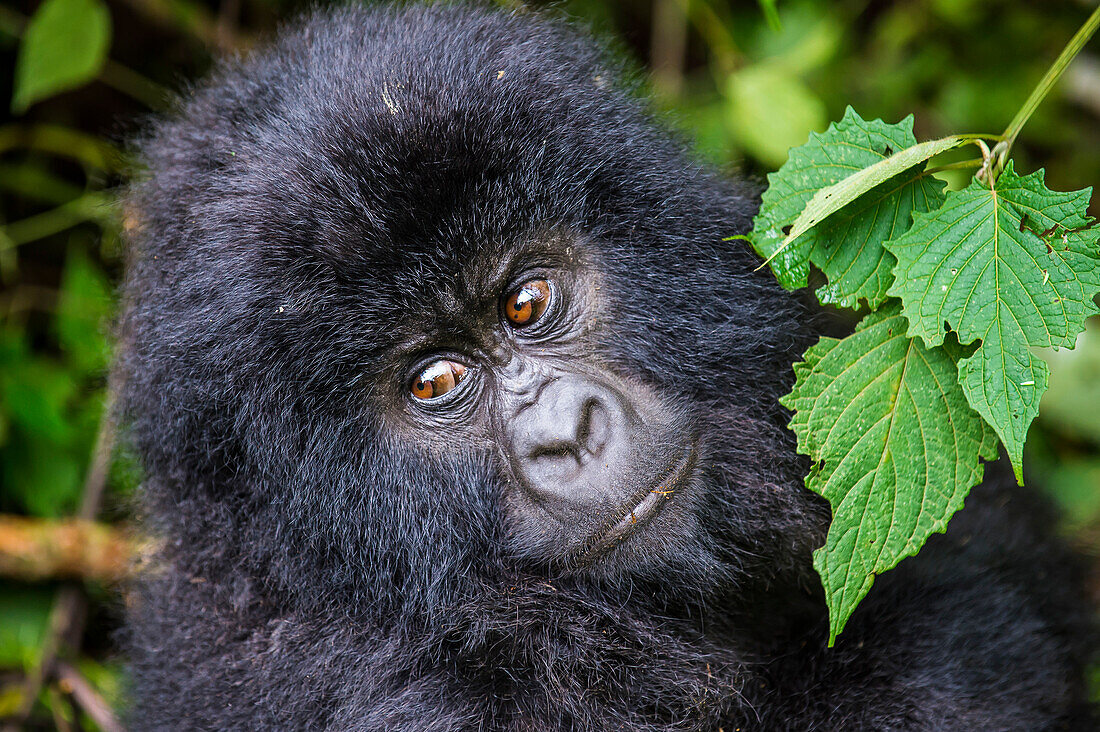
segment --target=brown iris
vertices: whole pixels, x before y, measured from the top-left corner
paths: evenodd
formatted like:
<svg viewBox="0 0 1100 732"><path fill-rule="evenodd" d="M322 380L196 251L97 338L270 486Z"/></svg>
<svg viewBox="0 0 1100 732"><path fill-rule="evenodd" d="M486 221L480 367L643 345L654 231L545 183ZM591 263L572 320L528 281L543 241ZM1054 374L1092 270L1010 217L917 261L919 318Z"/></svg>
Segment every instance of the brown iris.
<svg viewBox="0 0 1100 732"><path fill-rule="evenodd" d="M464 365L451 360L441 359L429 364L415 377L410 385L410 392L416 399L425 400L439 397L451 391L466 377L467 369Z"/></svg>
<svg viewBox="0 0 1100 732"><path fill-rule="evenodd" d="M523 283L506 298L503 308L506 319L515 327L520 328L533 324L545 313L551 297L551 288L548 281L540 279L532 279Z"/></svg>

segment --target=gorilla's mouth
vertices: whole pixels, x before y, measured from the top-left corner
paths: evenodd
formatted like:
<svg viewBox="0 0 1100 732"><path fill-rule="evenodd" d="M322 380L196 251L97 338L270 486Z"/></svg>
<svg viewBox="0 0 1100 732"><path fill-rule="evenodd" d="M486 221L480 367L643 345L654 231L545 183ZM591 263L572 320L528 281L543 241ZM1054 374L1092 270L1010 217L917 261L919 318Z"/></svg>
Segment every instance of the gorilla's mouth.
<svg viewBox="0 0 1100 732"><path fill-rule="evenodd" d="M693 447L687 450L684 455L662 480L636 500L636 505L614 525L600 536L579 555L578 563L589 563L623 541L633 532L650 522L672 498L675 492L680 489L692 472L695 458L695 451Z"/></svg>

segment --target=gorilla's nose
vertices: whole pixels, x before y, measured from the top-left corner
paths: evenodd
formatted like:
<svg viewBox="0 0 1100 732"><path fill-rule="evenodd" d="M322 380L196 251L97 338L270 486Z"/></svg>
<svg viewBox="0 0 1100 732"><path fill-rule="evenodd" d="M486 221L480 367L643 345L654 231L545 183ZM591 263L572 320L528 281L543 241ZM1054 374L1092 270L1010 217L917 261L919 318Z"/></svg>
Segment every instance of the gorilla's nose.
<svg viewBox="0 0 1100 732"><path fill-rule="evenodd" d="M620 461L619 455L626 442L626 419L619 401L611 390L583 377L570 375L557 377L540 388L534 400L516 412L511 426L513 458L528 486L542 497L557 497L573 501L598 501L607 497L613 485L613 476Z"/></svg>

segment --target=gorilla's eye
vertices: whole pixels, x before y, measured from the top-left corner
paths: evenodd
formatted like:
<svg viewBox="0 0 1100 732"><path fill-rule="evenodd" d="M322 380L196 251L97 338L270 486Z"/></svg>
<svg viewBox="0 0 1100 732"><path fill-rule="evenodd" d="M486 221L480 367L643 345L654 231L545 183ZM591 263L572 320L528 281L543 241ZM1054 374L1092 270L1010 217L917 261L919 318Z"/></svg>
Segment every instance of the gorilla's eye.
<svg viewBox="0 0 1100 732"><path fill-rule="evenodd" d="M429 364L412 380L409 389L412 396L419 400L428 400L439 397L451 391L466 377L467 367L457 362L445 359L440 359Z"/></svg>
<svg viewBox="0 0 1100 732"><path fill-rule="evenodd" d="M532 279L523 283L508 295L503 306L505 318L515 327L520 328L528 326L536 322L545 313L551 298L551 287L548 281L541 279Z"/></svg>

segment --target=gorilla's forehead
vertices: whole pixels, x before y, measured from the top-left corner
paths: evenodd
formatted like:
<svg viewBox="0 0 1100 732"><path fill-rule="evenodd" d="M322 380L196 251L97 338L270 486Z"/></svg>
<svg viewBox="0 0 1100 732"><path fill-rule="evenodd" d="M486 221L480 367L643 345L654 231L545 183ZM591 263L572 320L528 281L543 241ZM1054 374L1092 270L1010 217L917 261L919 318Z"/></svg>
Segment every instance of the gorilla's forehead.
<svg viewBox="0 0 1100 732"><path fill-rule="evenodd" d="M469 249L515 238L542 226L582 224L620 191L661 177L652 173L670 150L653 148L653 135L633 102L611 86L612 73L592 46L550 23L533 26L505 15L420 7L383 23L369 23L369 14L337 15L323 33L304 31L284 37L267 55L226 73L219 86L196 99L187 135L201 134L218 164L204 173L219 187L228 179L239 217L263 217L251 227L260 229L266 241L293 236L320 241L343 252L368 252L381 263L389 256L468 256Z"/></svg>

